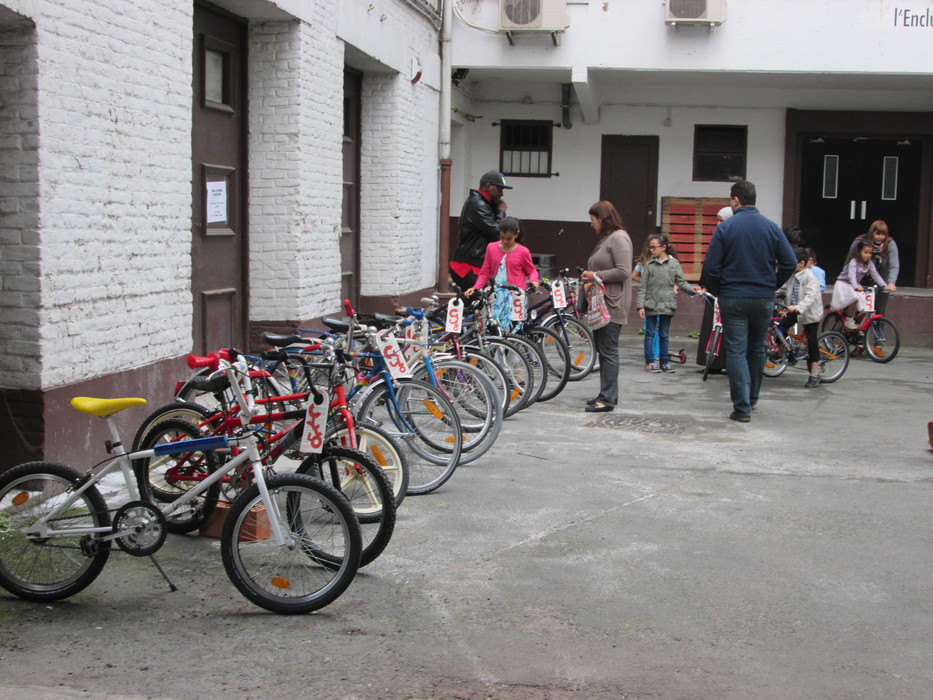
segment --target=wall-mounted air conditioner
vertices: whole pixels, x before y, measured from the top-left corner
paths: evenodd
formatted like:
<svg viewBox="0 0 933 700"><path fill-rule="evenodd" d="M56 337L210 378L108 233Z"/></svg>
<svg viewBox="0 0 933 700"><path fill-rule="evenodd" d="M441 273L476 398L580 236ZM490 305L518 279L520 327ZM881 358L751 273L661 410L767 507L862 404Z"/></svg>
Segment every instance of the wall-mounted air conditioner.
<svg viewBox="0 0 933 700"><path fill-rule="evenodd" d="M567 0L500 0L499 23L500 30L510 32L530 31L543 32L557 32L565 30L570 24L569 18L566 12Z"/></svg>
<svg viewBox="0 0 933 700"><path fill-rule="evenodd" d="M669 25L718 25L726 20L726 0L666 0L665 11L665 22Z"/></svg>

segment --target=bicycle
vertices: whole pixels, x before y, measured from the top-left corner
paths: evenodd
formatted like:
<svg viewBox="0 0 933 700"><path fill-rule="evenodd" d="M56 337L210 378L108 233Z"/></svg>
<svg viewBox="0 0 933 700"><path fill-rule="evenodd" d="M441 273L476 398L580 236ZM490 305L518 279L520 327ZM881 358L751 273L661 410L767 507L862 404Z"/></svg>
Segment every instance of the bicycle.
<svg viewBox="0 0 933 700"><path fill-rule="evenodd" d="M123 446L113 416L124 409L145 404L145 399L75 397L70 404L80 412L106 419L112 439L106 444L110 456L83 474L65 465L43 462L26 463L0 475L0 585L15 595L32 601L56 601L81 592L97 578L108 560L113 543L129 555L148 556L173 590L177 590L153 557L167 539L167 520L190 510L195 499L246 463L251 466L253 483L231 504L220 538L223 567L234 586L252 603L276 613L296 614L314 611L331 603L348 588L358 569L362 547L359 523L343 495L312 477L297 474L266 476L254 435L207 437L161 444L151 449L128 453ZM147 495L147 480L133 473L132 461L156 456L214 452L234 448L238 453L174 501L158 507ZM96 485L115 471L120 473L130 501L111 511ZM238 398L249 405L245 395Z"/></svg>
<svg viewBox="0 0 933 700"><path fill-rule="evenodd" d="M705 382L720 351L722 340L722 331L723 327L718 298L712 294L706 291L702 291L697 294L704 296L708 303L712 302L713 308L713 323L711 332L707 342L706 351L706 362L703 370L702 379Z"/></svg>
<svg viewBox="0 0 933 700"><path fill-rule="evenodd" d="M865 287L867 294L866 301L867 311L857 313L853 319L855 328L846 325L848 317L845 309L835 310L826 305L827 313L821 324L821 331L833 330L842 334L858 355L863 349L873 361L880 363L888 363L897 356L900 346L899 332L895 324L883 315L874 311L874 301L876 286Z"/></svg>
<svg viewBox="0 0 933 700"><path fill-rule="evenodd" d="M565 268L558 272L556 280L564 291L562 295L555 287L554 281L541 283L550 293L547 297L531 306L528 311L528 322L533 325L539 325L554 330L569 348L570 368L569 381L579 381L589 375L596 366L597 355L592 332L585 322L576 317L573 288L568 277L569 269Z"/></svg>
<svg viewBox="0 0 933 700"><path fill-rule="evenodd" d="M775 304L776 312L766 335L766 356L764 375L770 377L779 377L789 368L797 369L809 372L808 361L808 345L806 336L803 332L783 334L779 325L782 318L786 312L782 304ZM833 383L842 377L848 367L850 354L846 340L842 334L834 331L826 331L819 334L818 338L820 375L820 383Z"/></svg>

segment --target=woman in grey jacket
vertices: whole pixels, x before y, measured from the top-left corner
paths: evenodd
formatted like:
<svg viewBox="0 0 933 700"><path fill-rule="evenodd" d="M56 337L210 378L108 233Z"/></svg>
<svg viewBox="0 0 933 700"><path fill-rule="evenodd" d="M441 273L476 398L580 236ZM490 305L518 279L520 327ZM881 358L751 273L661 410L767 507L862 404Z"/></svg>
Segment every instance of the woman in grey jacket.
<svg viewBox="0 0 933 700"><path fill-rule="evenodd" d="M600 362L600 391L597 397L587 402L585 412L611 412L618 402L619 342L620 326L626 324L631 297L630 282L633 254L632 243L614 206L609 201L599 201L589 209L591 225L599 237L599 241L588 260L587 269L580 275L584 283L602 283L605 287L605 301L610 313L609 323L593 332L597 352Z"/></svg>
<svg viewBox="0 0 933 700"><path fill-rule="evenodd" d="M637 307L640 317L645 319L644 351L646 364L652 372L674 372L669 363L669 331L672 318L677 306L675 288L694 295L700 288L687 282L674 250L666 236L661 234L648 237L648 248L652 257L644 264L637 299ZM658 357L654 356L654 336L658 337Z"/></svg>

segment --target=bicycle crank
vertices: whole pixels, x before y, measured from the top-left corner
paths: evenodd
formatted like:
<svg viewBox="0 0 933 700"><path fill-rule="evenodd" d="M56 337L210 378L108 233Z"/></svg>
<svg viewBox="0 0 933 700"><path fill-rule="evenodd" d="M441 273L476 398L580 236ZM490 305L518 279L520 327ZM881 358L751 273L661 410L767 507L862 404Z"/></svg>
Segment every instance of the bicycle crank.
<svg viewBox="0 0 933 700"><path fill-rule="evenodd" d="M122 506L115 514L112 527L116 542L120 549L131 555L139 557L148 556L159 550L166 540L168 532L165 517L161 511L154 506L143 501L130 501Z"/></svg>

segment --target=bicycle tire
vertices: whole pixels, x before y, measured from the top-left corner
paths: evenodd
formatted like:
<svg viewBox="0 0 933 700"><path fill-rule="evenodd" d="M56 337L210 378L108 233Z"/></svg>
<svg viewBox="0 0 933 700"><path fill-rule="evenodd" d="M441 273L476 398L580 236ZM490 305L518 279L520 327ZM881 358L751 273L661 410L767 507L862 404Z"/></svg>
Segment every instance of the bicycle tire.
<svg viewBox="0 0 933 700"><path fill-rule="evenodd" d="M706 360L703 371L702 380L705 382L718 355L719 345L721 338L722 328L715 328L709 337L707 347Z"/></svg>
<svg viewBox="0 0 933 700"><path fill-rule="evenodd" d="M463 435L457 410L442 393L429 384L413 379L396 381L396 407L391 400L384 381L376 382L361 400L356 416L357 424L367 425L373 423L388 431L393 437L401 440L409 463L409 478L408 495L419 495L432 492L448 481L458 466L462 452Z"/></svg>
<svg viewBox="0 0 933 700"><path fill-rule="evenodd" d="M496 441L500 433L504 416L501 407L501 397L494 384L483 372L471 365L462 361L451 359L443 359L435 362L435 372L439 387L451 401L457 409L464 435L464 439L459 464L466 464L476 461L488 451ZM427 377L426 368L421 376L416 374L416 378Z"/></svg>
<svg viewBox="0 0 933 700"><path fill-rule="evenodd" d="M832 311L828 311L821 321L820 332L834 331L843 333L844 328L844 324L839 315Z"/></svg>
<svg viewBox="0 0 933 700"><path fill-rule="evenodd" d="M147 433L159 422L172 418L176 418L187 421L197 426L217 414L199 404L177 400L160 407L151 412L140 424L133 439L131 452L142 449L140 446Z"/></svg>
<svg viewBox="0 0 933 700"><path fill-rule="evenodd" d="M887 363L891 361L897 356L900 346L899 332L895 325L889 319L881 317L870 321L865 333L865 349L871 360L880 363Z"/></svg>
<svg viewBox="0 0 933 700"><path fill-rule="evenodd" d="M563 315L561 320L555 313L542 320L542 325L557 331L568 346L571 365L568 381L574 382L582 380L594 371L598 357L592 332L587 325L574 317Z"/></svg>
<svg viewBox="0 0 933 700"><path fill-rule="evenodd" d="M475 367L485 374L493 383L497 392L500 396L500 405L503 417L507 416L511 398L509 380L504 370L488 355L479 351L471 350L465 350L461 349L459 359Z"/></svg>
<svg viewBox="0 0 933 700"><path fill-rule="evenodd" d="M546 364L541 352L534 343L521 335L508 334L500 336L502 340L510 345L522 354L528 362L533 380L532 387L526 403L526 408L537 402L545 389L548 379L548 373Z"/></svg>
<svg viewBox="0 0 933 700"><path fill-rule="evenodd" d="M535 343L542 356L548 376L545 388L538 397L538 401L547 401L556 397L566 387L571 371L570 353L567 345L561 338L558 332L552 329L537 326L525 329L524 335Z"/></svg>
<svg viewBox="0 0 933 700"><path fill-rule="evenodd" d="M782 343L778 342L775 327L772 325L768 330L765 340L765 349L766 353L764 369L763 372L765 376L772 377L777 377L782 375L786 370L788 365L787 360L786 349Z"/></svg>
<svg viewBox="0 0 933 700"><path fill-rule="evenodd" d="M845 372L849 363L850 355L848 342L843 334L835 331L828 331L819 335L818 340L818 346L820 350L820 366L821 374L820 379L821 383L832 383L838 380Z"/></svg>
<svg viewBox="0 0 933 700"><path fill-rule="evenodd" d="M196 451L179 454L156 456L134 460L133 464L140 492L144 499L154 502L172 503L217 469L217 462L213 451ZM183 534L196 530L211 516L217 505L220 493L220 483L215 483L180 511L166 514L168 532ZM178 440L203 437L203 433L192 423L177 418L162 421L151 428L140 446L141 450L150 449L159 444Z"/></svg>
<svg viewBox="0 0 933 700"><path fill-rule="evenodd" d="M530 364L525 356L514 347L500 338L484 338L482 352L486 354L502 369L509 381L509 404L504 417L510 417L526 407L533 390L534 379ZM474 347L470 346L471 352Z"/></svg>
<svg viewBox="0 0 933 700"><path fill-rule="evenodd" d="M377 464L389 480L397 507L403 502L407 491L409 478L409 466L405 453L388 432L376 425L354 425L354 431L358 449ZM349 447L349 432L346 427L330 428L325 437L325 443L337 446Z"/></svg>
<svg viewBox="0 0 933 700"><path fill-rule="evenodd" d="M396 505L390 482L379 466L358 449L345 447L325 446L323 453L308 456L303 460L296 473L309 475L322 481L342 493L350 504L360 524L363 549L359 566L366 566L376 559L385 549L392 537L396 521Z"/></svg>
<svg viewBox="0 0 933 700"><path fill-rule="evenodd" d="M322 608L334 601L348 588L358 570L362 549L360 528L352 509L344 496L326 484L307 475L289 474L272 476L266 482L271 503L264 503L257 484L251 485L232 503L221 534L221 551L224 568L231 581L244 597L264 609L283 614L302 614ZM279 547L270 531L263 527L263 507L274 507L287 533L298 541Z"/></svg>
<svg viewBox="0 0 933 700"><path fill-rule="evenodd" d="M5 589L21 598L34 601L49 602L69 597L83 590L95 580L108 560L112 541L98 539L93 535L65 535L36 539L28 537L25 532L35 521L52 511L67 491L75 487L84 478L77 471L64 465L46 462L32 462L18 466L0 475L0 583ZM68 510L68 515L61 518L71 526L109 527L111 522L106 503L96 486L90 486Z"/></svg>

